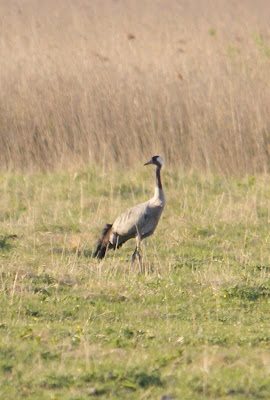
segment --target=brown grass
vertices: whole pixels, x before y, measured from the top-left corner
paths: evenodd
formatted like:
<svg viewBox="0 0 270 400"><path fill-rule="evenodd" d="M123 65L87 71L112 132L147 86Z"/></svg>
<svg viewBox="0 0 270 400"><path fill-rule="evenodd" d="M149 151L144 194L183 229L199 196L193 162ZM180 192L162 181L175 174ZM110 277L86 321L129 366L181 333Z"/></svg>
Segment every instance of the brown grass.
<svg viewBox="0 0 270 400"><path fill-rule="evenodd" d="M79 0L75 1L51 0L44 2L33 0L2 0L0 11L0 149L0 167L26 170L65 168L84 163L98 163L107 168L116 164L131 166L148 158L155 153L163 155L168 163L186 169L212 170L218 173L235 173L239 174L270 171L270 37L269 18L270 4L268 0L203 0L161 0L157 1L143 0Z"/></svg>

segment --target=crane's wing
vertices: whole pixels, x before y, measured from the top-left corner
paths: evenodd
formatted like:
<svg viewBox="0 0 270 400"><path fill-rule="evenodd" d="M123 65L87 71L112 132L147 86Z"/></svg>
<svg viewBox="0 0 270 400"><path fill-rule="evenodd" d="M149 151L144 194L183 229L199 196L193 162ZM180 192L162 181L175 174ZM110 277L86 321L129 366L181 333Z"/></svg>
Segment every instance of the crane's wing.
<svg viewBox="0 0 270 400"><path fill-rule="evenodd" d="M147 215L148 202L146 202L135 206L118 216L114 222L112 228L114 232L121 236L127 236L131 237L136 235L138 229L140 229L144 219L144 216Z"/></svg>
<svg viewBox="0 0 270 400"><path fill-rule="evenodd" d="M144 238L152 234L157 226L158 222L163 210L163 206L159 206L153 205L148 201L132 208L123 213L118 217L116 219L112 227L112 234L110 238L110 242L115 245L117 241L119 247L127 240L135 237L139 233L142 238Z"/></svg>

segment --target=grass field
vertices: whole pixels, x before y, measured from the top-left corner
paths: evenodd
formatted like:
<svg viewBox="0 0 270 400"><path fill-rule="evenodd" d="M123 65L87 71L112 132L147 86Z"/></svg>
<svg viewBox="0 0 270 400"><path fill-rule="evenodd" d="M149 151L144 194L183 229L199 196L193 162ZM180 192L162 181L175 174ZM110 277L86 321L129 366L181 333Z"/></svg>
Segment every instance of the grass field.
<svg viewBox="0 0 270 400"><path fill-rule="evenodd" d="M270 237L269 230L270 208L270 185L268 177L223 178L180 173L176 170L164 170L163 177L167 201L165 211L154 236L145 241L143 252L147 271L145 276L139 275L136 265L131 266L130 260L135 244L131 240L118 251L109 253L104 262L99 263L90 256L102 227L127 207L152 196L154 169L138 167L133 171L114 170L109 174L96 167L86 167L74 173L61 172L29 175L6 173L0 175L0 302L0 370L1 376L0 397L6 400L23 399L46 399L85 400L90 398L111 399L227 399L270 399L269 313L270 293ZM17 234L17 238L8 237Z"/></svg>
<svg viewBox="0 0 270 400"><path fill-rule="evenodd" d="M39 400L133 399L176 400L216 399L221 400L270 399L270 232L270 59L269 0L135 0L1 0L0 17L0 398ZM116 252L110 252L103 262L92 259L91 255L102 228L127 208L153 196L154 169L140 167L155 153L165 158L163 177L167 203L156 233L144 243L143 252L146 273L142 275L130 261L135 245L131 240Z"/></svg>

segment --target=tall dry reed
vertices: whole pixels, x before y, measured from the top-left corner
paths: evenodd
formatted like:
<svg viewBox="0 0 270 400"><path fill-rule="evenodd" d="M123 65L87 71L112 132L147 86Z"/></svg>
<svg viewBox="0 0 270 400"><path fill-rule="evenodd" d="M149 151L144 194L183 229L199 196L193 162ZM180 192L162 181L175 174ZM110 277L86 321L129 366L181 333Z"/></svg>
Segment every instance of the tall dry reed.
<svg viewBox="0 0 270 400"><path fill-rule="evenodd" d="M181 0L90 0L69 1L65 0L1 0L0 21L0 167L26 170L65 168L87 163L98 163L106 168L115 165L132 165L145 160L155 153L161 153L168 163L184 169L212 170L218 173L248 173L270 171L270 34L269 22L270 6L269 0Z"/></svg>

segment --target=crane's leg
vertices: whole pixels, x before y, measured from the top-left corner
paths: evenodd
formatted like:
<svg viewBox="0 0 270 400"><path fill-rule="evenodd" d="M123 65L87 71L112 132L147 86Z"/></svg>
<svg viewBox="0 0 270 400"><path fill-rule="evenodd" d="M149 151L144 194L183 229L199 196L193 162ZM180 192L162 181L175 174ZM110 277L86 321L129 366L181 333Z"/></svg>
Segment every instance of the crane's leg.
<svg viewBox="0 0 270 400"><path fill-rule="evenodd" d="M142 258L140 254L140 246L141 238L139 234L136 237L136 247L134 252L132 256L132 263L134 263L136 259L138 260L140 269L140 273L144 273L144 267L142 262Z"/></svg>

